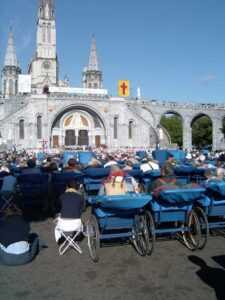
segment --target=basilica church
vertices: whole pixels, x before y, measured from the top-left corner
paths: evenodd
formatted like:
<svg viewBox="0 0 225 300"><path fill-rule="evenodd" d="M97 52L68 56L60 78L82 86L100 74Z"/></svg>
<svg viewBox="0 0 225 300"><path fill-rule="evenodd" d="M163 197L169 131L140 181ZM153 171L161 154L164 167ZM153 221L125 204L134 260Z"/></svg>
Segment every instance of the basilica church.
<svg viewBox="0 0 225 300"><path fill-rule="evenodd" d="M99 66L95 37L92 38L88 63L81 73L82 81L82 87L72 87L67 79L61 80L59 76L59 64L57 55L55 5L53 0L38 0L38 12L36 46L33 57L30 62L28 70L22 72L17 58L13 32L9 33L2 73L2 87L0 97L0 144L7 144L18 148L35 149L42 147L43 143L49 148L69 149L81 146L97 147L101 145L106 145L110 148L127 147L154 147L159 144L165 146L170 143L170 137L166 130L160 126L160 119L164 113L176 110L180 115L195 111L202 111L202 108L185 107L179 104L159 102L152 100L142 100L140 94L135 98L110 96L103 83L103 73ZM188 132L189 125L185 125L183 137L184 146L191 148L191 138Z"/></svg>

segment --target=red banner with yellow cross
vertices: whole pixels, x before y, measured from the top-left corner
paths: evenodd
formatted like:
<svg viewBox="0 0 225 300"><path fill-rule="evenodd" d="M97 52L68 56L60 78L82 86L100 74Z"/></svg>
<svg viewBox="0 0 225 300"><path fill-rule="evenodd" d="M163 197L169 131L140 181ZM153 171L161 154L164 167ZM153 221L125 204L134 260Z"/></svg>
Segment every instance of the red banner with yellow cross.
<svg viewBox="0 0 225 300"><path fill-rule="evenodd" d="M129 80L119 80L118 83L118 93L119 97L129 97L130 95L130 84Z"/></svg>

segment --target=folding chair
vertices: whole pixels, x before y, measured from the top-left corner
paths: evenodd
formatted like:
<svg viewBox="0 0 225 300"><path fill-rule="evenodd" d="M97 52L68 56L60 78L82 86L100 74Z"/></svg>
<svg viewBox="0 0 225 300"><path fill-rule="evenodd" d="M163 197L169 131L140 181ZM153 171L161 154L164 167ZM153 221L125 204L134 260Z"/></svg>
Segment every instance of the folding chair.
<svg viewBox="0 0 225 300"><path fill-rule="evenodd" d="M83 225L81 221L81 219L73 219L75 220L67 219L63 219L59 217L56 220L55 234L55 238L57 242L61 239L59 238L64 238L64 240L60 246L59 247L59 255L63 255L69 248L71 248L75 250L80 254L82 254L82 251L77 241L78 236L82 233L83 233Z"/></svg>
<svg viewBox="0 0 225 300"><path fill-rule="evenodd" d="M14 194L9 192L10 193L0 192L0 213L2 213L7 209L14 206L16 205L13 203L14 198Z"/></svg>
<svg viewBox="0 0 225 300"><path fill-rule="evenodd" d="M0 194L0 213L4 213L5 210L10 207L14 207L15 205L13 202L15 195L16 182L16 178L15 177L10 175L3 178L0 178L0 185L1 189Z"/></svg>

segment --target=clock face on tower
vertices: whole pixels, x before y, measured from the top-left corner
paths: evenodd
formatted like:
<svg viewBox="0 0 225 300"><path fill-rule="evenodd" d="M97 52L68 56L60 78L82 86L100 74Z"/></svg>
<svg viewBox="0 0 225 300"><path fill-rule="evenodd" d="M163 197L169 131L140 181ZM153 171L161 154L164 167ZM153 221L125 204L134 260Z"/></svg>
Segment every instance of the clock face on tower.
<svg viewBox="0 0 225 300"><path fill-rule="evenodd" d="M44 61L43 63L43 67L45 70L49 70L51 66L50 62L48 61Z"/></svg>

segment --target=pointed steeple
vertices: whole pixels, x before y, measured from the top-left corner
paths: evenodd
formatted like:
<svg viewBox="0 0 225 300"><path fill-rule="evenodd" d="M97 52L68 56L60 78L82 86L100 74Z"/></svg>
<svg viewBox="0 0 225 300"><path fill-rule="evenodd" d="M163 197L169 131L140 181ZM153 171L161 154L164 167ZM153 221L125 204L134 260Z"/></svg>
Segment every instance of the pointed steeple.
<svg viewBox="0 0 225 300"><path fill-rule="evenodd" d="M39 9L39 18L44 19L48 19L50 20L54 18L54 0L40 0Z"/></svg>
<svg viewBox="0 0 225 300"><path fill-rule="evenodd" d="M89 62L88 66L84 68L83 75L83 86L84 88L101 89L102 87L102 78L103 76L102 71L100 71L97 54L96 43L95 37L93 35L92 37L91 46L89 58Z"/></svg>
<svg viewBox="0 0 225 300"><path fill-rule="evenodd" d="M8 39L8 43L6 52L5 57L4 66L12 66L19 67L18 60L17 61L16 51L14 43L14 39L12 29L11 27L10 30Z"/></svg>
<svg viewBox="0 0 225 300"><path fill-rule="evenodd" d="M12 28L10 28L8 43L5 56L4 66L2 70L2 92L4 97L17 95L18 91L18 77L20 73L21 75L21 70L18 63L14 42L14 36L13 38Z"/></svg>
<svg viewBox="0 0 225 300"><path fill-rule="evenodd" d="M92 71L99 71L99 67L97 53L96 40L94 35L93 34L92 39L90 52L89 59L89 63L87 69L87 70Z"/></svg>

